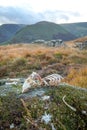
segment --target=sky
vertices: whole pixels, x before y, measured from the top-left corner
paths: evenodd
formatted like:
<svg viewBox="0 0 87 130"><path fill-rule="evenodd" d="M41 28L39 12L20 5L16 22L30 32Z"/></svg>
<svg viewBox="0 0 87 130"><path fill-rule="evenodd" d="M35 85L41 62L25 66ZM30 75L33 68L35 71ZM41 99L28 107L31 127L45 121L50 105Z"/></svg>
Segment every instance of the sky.
<svg viewBox="0 0 87 130"><path fill-rule="evenodd" d="M11 23L22 24L32 24L36 23L40 21L46 21L53 22L58 24L65 23L85 22L87 22L87 0L0 0L0 25L5 24Z"/></svg>

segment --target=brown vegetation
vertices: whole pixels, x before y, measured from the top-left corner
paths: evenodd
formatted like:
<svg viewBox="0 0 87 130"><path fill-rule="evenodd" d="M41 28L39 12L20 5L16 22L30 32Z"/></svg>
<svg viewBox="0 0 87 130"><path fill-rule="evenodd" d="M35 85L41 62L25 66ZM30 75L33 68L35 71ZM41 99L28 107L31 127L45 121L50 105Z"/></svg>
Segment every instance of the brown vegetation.
<svg viewBox="0 0 87 130"><path fill-rule="evenodd" d="M36 71L41 74L42 77L48 75L46 74L58 73L65 77L66 77L66 82L67 82L74 85L85 87L87 87L86 77L87 77L87 68L85 67L87 64L87 50L81 50L73 49L73 48L69 46L65 48L59 47L61 48L49 47L41 45L27 44L14 44L16 45L12 45L0 46L0 75L1 79L3 77L23 77L23 76L27 77L32 71ZM86 74L83 74L84 71Z"/></svg>

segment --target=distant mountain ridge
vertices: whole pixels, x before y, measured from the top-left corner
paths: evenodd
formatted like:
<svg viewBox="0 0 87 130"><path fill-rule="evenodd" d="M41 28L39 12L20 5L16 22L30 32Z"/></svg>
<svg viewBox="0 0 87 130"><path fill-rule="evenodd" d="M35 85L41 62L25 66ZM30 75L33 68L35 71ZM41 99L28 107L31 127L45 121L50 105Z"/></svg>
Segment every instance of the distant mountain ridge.
<svg viewBox="0 0 87 130"><path fill-rule="evenodd" d="M4 24L0 26L0 43L4 42L10 39L10 37L11 39L13 35L14 36L17 31L18 31L26 25L20 24Z"/></svg>
<svg viewBox="0 0 87 130"><path fill-rule="evenodd" d="M39 22L35 24L29 25L28 25L22 29L17 33L16 34L13 38L12 37L11 43L22 43L20 42L25 43L29 43L35 40L39 39L48 40L57 39L61 39L65 41L69 40L74 39L77 37L75 36L71 33L58 24L56 24L51 22L41 21L43 22Z"/></svg>
<svg viewBox="0 0 87 130"><path fill-rule="evenodd" d="M60 25L67 30L77 37L79 38L80 37L87 36L87 22L81 22L77 23L73 23L61 24Z"/></svg>
<svg viewBox="0 0 87 130"><path fill-rule="evenodd" d="M62 39L63 41L67 41L76 39L80 37L87 36L87 22L75 23L60 24L56 24L51 22L44 21L40 21L42 22L39 22L35 24L28 25L18 24L4 24L0 26L0 43L6 42L11 43L29 43L36 40L41 39L45 40Z"/></svg>

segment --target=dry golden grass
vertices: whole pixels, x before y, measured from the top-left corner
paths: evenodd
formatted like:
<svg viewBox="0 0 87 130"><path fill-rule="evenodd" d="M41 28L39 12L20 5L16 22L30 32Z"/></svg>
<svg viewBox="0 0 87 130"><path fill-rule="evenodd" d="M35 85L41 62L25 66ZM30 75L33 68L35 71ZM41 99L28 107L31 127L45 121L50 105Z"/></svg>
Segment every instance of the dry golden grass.
<svg viewBox="0 0 87 130"><path fill-rule="evenodd" d="M18 44L14 45L10 45L4 46L0 46L0 58L2 58L3 59L6 55L10 60L10 58L23 57L27 56L28 55L32 55L47 54L52 55L54 52L54 54L58 52L59 52L66 55L66 54L69 55L69 54L74 52L72 51L74 50L70 49L56 48L43 46L39 45L24 44L19 45Z"/></svg>
<svg viewBox="0 0 87 130"><path fill-rule="evenodd" d="M79 38L73 41L76 42L83 42L87 41L87 36L86 36Z"/></svg>
<svg viewBox="0 0 87 130"><path fill-rule="evenodd" d="M78 86L87 88L87 67L83 68L82 68L78 70L72 69L68 75L65 80L65 82L69 82L67 83L71 84L75 86Z"/></svg>
<svg viewBox="0 0 87 130"><path fill-rule="evenodd" d="M5 65L10 63L10 64L12 63L13 64L16 59L22 60L22 58L25 58L26 59L26 63L28 67L28 64L35 64L35 61L37 64L37 61L39 65L37 66L40 66L41 64L42 68L44 63L44 67L46 64L46 66L50 64L57 63L59 62L68 64L70 61L68 59L69 56L74 53L74 54L78 54L78 52L76 52L76 51L69 48L70 49L66 48L61 48L49 47L41 45L24 44L16 44L14 45L0 46L0 63L1 61L0 65Z"/></svg>
<svg viewBox="0 0 87 130"><path fill-rule="evenodd" d="M71 48L60 48L50 47L39 45L23 44L16 44L14 45L0 46L0 62L3 62L3 64L9 61L12 61L17 58L25 58L29 61L28 62L37 60L38 58L42 63L44 60L44 63L50 61L51 63L51 60L55 62L57 61L58 63L57 59L59 58L61 61L62 62L67 62L65 61L69 60L72 62L70 63L75 62L71 60L75 58L73 57L83 58L81 59L86 58L86 54L85 56L86 53L82 53L82 52L78 50L79 51L74 50Z"/></svg>
<svg viewBox="0 0 87 130"><path fill-rule="evenodd" d="M86 81L87 75L87 68L84 68L83 67L87 65L87 50L79 50L71 48L73 47L62 48L64 47L57 48L53 47L49 47L41 45L27 44L14 44L16 45L12 45L0 46L0 77L9 76L19 76L23 75L26 76L33 71L43 70L44 68L46 69L45 73L50 73L55 72L60 73L66 75L68 74L66 81L67 82L74 85L83 87L87 87L87 79ZM67 68L69 68L69 66L74 66L73 69L66 69ZM80 66L76 68L78 69L74 69L77 65L78 66ZM79 68L83 68L80 70Z"/></svg>

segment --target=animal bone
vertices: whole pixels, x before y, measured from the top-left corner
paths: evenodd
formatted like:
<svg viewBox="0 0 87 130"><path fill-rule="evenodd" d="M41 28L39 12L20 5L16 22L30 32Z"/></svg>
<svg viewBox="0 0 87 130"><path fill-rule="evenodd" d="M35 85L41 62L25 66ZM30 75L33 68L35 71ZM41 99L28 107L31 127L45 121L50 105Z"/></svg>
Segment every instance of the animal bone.
<svg viewBox="0 0 87 130"><path fill-rule="evenodd" d="M66 95L63 96L63 101L66 105L67 106L71 109L71 110L76 111L76 109L67 103L65 100Z"/></svg>
<svg viewBox="0 0 87 130"><path fill-rule="evenodd" d="M65 100L66 95L64 95L63 98L64 99L62 99L66 106L67 106L72 110L75 112L77 111L77 109L68 104ZM87 115L87 112L83 110L80 112L84 115Z"/></svg>
<svg viewBox="0 0 87 130"><path fill-rule="evenodd" d="M42 80L39 74L35 72L33 72L25 81L22 87L22 93L27 92L33 85L33 87L40 86L42 82Z"/></svg>
<svg viewBox="0 0 87 130"><path fill-rule="evenodd" d="M61 81L63 78L62 76L58 74L54 74L46 76L47 77L41 78L41 77L38 73L34 72L25 80L25 81L22 87L22 93L26 92L32 87L45 86L58 86L58 85Z"/></svg>
<svg viewBox="0 0 87 130"><path fill-rule="evenodd" d="M57 74L52 74L50 75L49 75L44 78L43 78L47 83L49 86L56 86L60 83L63 78L61 75Z"/></svg>

